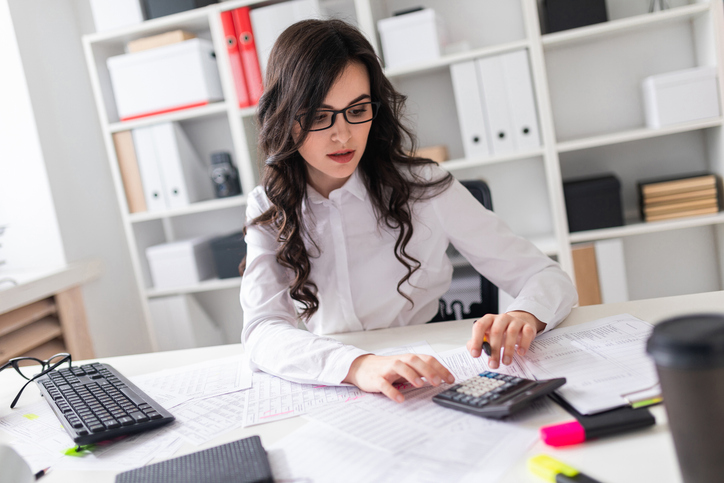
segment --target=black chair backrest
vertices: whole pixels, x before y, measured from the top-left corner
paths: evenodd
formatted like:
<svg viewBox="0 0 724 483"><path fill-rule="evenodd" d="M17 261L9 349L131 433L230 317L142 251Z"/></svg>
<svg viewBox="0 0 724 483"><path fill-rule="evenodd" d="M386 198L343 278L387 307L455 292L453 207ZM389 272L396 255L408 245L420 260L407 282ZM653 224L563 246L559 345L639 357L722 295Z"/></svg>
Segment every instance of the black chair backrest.
<svg viewBox="0 0 724 483"><path fill-rule="evenodd" d="M480 301L471 303L468 311L465 311L463 302L456 297L455 290L451 289L440 299L439 310L437 314L430 322L435 322L473 318L479 318L489 313L498 313L498 288L483 276L479 274L479 279ZM482 205L489 210L493 209L491 193L489 188L485 182L481 180L465 180L461 182Z"/></svg>

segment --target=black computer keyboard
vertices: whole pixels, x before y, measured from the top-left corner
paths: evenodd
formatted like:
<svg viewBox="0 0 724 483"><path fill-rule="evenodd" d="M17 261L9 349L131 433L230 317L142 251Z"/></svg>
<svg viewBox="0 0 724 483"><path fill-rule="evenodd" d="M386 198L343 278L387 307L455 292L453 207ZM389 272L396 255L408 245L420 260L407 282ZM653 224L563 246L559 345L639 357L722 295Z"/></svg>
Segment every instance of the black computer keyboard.
<svg viewBox="0 0 724 483"><path fill-rule="evenodd" d="M172 415L111 366L103 363L94 363L52 371L36 380L41 392L75 443L85 445L151 429L169 423L175 419Z"/></svg>
<svg viewBox="0 0 724 483"><path fill-rule="evenodd" d="M455 385L434 396L433 401L443 406L459 410L480 416L497 419L512 415L528 406L536 399L550 393L565 383L566 378L560 378L538 381L486 371Z"/></svg>

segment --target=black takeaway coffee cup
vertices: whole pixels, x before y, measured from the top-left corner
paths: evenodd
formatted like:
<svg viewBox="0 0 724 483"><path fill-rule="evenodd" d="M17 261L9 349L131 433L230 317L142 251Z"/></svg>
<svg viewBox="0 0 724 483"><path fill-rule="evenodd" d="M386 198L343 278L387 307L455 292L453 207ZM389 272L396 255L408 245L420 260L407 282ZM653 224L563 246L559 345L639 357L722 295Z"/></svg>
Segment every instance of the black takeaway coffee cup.
<svg viewBox="0 0 724 483"><path fill-rule="evenodd" d="M686 483L724 482L724 314L696 314L668 319L656 325L647 343L647 351L654 359L659 376L663 397L683 479Z"/></svg>

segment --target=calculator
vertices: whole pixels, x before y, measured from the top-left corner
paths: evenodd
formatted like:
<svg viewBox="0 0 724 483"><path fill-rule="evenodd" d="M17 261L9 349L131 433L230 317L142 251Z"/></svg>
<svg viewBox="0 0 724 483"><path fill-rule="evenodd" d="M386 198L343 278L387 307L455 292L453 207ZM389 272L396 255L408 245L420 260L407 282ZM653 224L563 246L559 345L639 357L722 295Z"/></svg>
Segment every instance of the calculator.
<svg viewBox="0 0 724 483"><path fill-rule="evenodd" d="M538 381L486 371L460 383L454 385L433 397L433 401L442 406L466 412L488 418L499 419L513 414L525 408L537 399L550 393L561 386L566 382L566 378L558 378Z"/></svg>

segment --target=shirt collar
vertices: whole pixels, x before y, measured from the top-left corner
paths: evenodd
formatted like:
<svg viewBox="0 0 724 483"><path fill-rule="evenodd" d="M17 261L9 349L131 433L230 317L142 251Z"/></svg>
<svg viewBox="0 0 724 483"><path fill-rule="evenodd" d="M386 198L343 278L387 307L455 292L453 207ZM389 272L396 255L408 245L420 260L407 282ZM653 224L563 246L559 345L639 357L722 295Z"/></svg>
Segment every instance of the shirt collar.
<svg viewBox="0 0 724 483"><path fill-rule="evenodd" d="M365 199L367 195L367 191L359 173L359 168L357 168L350 177L340 189L347 191L361 200ZM327 200L312 187L311 185L307 184L307 197L310 202L318 204L322 203Z"/></svg>

